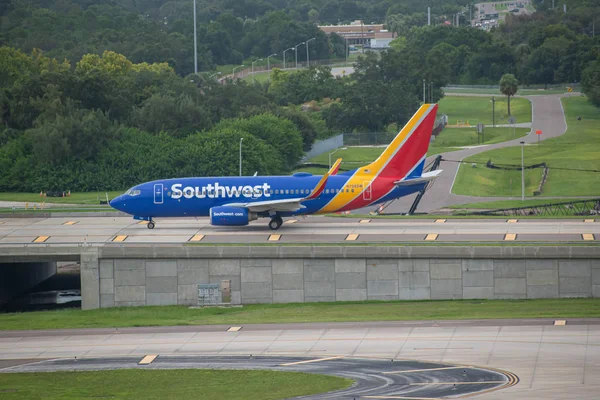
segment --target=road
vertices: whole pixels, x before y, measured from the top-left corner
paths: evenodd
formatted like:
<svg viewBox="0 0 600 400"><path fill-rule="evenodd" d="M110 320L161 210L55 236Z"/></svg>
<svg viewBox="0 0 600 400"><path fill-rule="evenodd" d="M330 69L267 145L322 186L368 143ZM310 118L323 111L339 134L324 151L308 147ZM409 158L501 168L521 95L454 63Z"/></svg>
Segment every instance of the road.
<svg viewBox="0 0 600 400"><path fill-rule="evenodd" d="M237 327L235 332L228 326L203 326L41 331L2 331L0 337L0 372L34 371L113 368L142 368L137 364L145 355L158 355L154 362L144 368L230 367L233 360L227 356L237 356L240 367L330 373L362 379L371 375L371 399L381 395L435 399L448 394L461 394L463 382L475 382L499 380L506 388L481 394L477 398L486 400L525 399L596 399L600 389L600 320L568 320L565 326L555 326L553 320L527 320L431 321L250 325ZM494 370L507 371L511 387L505 383L507 379L495 374ZM422 385L426 393L417 390Z"/></svg>
<svg viewBox="0 0 600 400"><path fill-rule="evenodd" d="M509 199L501 197L495 198L457 195L450 193L460 164L455 162L442 162L439 168L443 170L442 174L438 177L432 186L423 197L418 207L418 212L431 212L451 205L478 202L489 200L496 200ZM541 140L557 137L565 133L567 127L562 104L559 98L575 95L575 93L569 94L538 96L525 96L532 104L532 132L539 130L543 132ZM489 150L512 146L518 146L522 140L527 144L536 143L538 139L536 133L531 133L524 137L509 141L490 145L484 145L461 150L443 153L444 159L459 161L467 157ZM406 213L410 208L416 195L412 195L396 200L384 211L388 213ZM356 211L356 213L366 213L378 207L369 207L365 209ZM490 98L490 95L472 94L457 94L463 96L478 96ZM431 156L426 160L426 164L432 161L436 156Z"/></svg>
<svg viewBox="0 0 600 400"><path fill-rule="evenodd" d="M336 217L316 217L288 219L278 231L268 229L266 219L252 222L249 226L235 227L215 227L210 225L207 218L180 218L156 220L156 228L150 231L144 224L127 217L15 218L0 219L0 246L17 244L46 246L63 244L142 243L184 243L188 242L207 243L317 243L351 242L357 243L454 242L501 242L507 240L519 242L581 242L585 239L591 243L600 239L600 219L566 219L560 220L532 219L363 219Z"/></svg>

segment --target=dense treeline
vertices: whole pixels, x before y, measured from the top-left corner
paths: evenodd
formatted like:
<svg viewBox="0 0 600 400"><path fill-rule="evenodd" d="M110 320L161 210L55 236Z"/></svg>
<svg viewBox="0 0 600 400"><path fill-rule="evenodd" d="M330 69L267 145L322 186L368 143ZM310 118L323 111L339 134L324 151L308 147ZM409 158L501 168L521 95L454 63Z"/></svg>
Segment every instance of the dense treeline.
<svg viewBox="0 0 600 400"><path fill-rule="evenodd" d="M315 127L304 114L294 109L278 107L264 86L251 87L241 80L223 85L196 75L180 78L168 64L133 63L123 56L113 52L105 52L102 56L86 55L73 67L67 62L59 62L36 51L29 55L8 47L0 47L0 190L9 191L120 189L140 181L159 178L195 175L230 175L238 173L238 144L243 136L244 173L276 174L289 172L316 137Z"/></svg>
<svg viewBox="0 0 600 400"><path fill-rule="evenodd" d="M182 76L194 72L192 1L145 1L135 2L116 0L96 1L82 0L8 0L0 5L0 44L18 48L28 53L34 49L41 49L50 57L75 61L90 53L101 55L106 49L122 54L135 63L145 62L149 63L166 62ZM337 35L327 36L310 21L295 18L295 14L275 10L272 5L265 7L252 3L246 5L255 11L245 15L234 0L226 4L198 1L198 68L202 71L210 70L221 64L240 64L249 57L261 58L278 52L280 61L282 51L313 37L317 38L309 44L309 54L312 59L340 58L345 56L345 41ZM299 51L299 61L306 60L306 51Z"/></svg>

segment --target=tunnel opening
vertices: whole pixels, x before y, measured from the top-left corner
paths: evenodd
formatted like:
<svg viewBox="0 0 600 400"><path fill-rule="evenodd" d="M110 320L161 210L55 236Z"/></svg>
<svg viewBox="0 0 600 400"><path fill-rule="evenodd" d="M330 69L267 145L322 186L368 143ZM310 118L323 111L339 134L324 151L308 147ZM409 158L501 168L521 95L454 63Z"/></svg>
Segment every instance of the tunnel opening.
<svg viewBox="0 0 600 400"><path fill-rule="evenodd" d="M6 313L51 310L67 308L81 309L81 292L80 263L76 261L50 261L46 262L26 262L4 263L0 264L0 313Z"/></svg>

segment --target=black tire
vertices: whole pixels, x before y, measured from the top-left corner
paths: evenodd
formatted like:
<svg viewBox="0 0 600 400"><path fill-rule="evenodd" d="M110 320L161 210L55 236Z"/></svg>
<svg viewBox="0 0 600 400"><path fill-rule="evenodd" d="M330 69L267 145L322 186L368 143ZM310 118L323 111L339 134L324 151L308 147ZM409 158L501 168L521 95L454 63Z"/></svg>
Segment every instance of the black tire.
<svg viewBox="0 0 600 400"><path fill-rule="evenodd" d="M155 225L156 224L152 221L150 221L149 223L148 221L147 228L150 229L154 229Z"/></svg>
<svg viewBox="0 0 600 400"><path fill-rule="evenodd" d="M273 218L269 223L269 228L272 230L276 230L280 228L283 222L281 218Z"/></svg>

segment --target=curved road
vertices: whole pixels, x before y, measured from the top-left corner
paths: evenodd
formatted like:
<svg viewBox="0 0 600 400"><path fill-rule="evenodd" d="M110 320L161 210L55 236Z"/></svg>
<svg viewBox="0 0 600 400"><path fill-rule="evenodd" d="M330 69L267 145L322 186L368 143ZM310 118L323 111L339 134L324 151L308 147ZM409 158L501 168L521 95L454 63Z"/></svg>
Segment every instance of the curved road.
<svg viewBox="0 0 600 400"><path fill-rule="evenodd" d="M577 93L539 96L525 96L532 104L532 133L524 137L509 141L490 145L484 145L472 148L455 151L441 154L446 158L453 160L461 160L467 157L489 150L506 147L520 145L520 140L529 143L535 143L538 139L534 132L539 129L543 131L542 140L559 136L565 133L567 127L564 112L560 98L579 95ZM491 200L510 199L499 197L480 197L457 195L450 193L460 164L452 162L442 162L439 168L444 171L436 180L432 186L423 197L418 207L417 212L429 212L443 208L450 205ZM416 195L412 195L396 200L384 212L390 214L399 213L406 213L410 208ZM371 207L360 210L355 213L368 213L377 207ZM461 96L473 96L490 97L490 95L472 94L457 94ZM434 160L435 155L426 159L426 164Z"/></svg>

